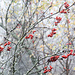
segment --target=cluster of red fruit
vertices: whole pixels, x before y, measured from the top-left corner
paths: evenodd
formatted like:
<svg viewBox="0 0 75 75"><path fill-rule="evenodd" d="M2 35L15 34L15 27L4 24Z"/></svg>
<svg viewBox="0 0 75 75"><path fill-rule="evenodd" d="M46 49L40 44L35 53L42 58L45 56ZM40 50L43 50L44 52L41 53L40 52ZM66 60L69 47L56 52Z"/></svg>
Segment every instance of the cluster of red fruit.
<svg viewBox="0 0 75 75"><path fill-rule="evenodd" d="M25 38L28 39L31 38L29 39L33 39L33 35L31 34L28 35L30 36L26 36ZM34 35L34 32L36 32L34 29L33 33Z"/></svg>
<svg viewBox="0 0 75 75"><path fill-rule="evenodd" d="M70 53L66 55L62 55L63 58L65 59L69 57L71 55L75 56L75 53L71 53L74 51L72 50L70 50Z"/></svg>
<svg viewBox="0 0 75 75"><path fill-rule="evenodd" d="M50 62L54 62L59 58L58 54L57 56L53 56L49 59L47 60ZM66 57L66 55L62 55L62 58L66 59L67 58L71 55L75 56L75 53L71 53L74 51L71 49L69 55L68 53Z"/></svg>
<svg viewBox="0 0 75 75"><path fill-rule="evenodd" d="M33 35L35 31L36 32L34 29L33 33Z"/></svg>
<svg viewBox="0 0 75 75"><path fill-rule="evenodd" d="M61 12L60 10L60 13L65 13L69 12L69 9L67 9L67 12L64 8ZM66 1L64 4L65 6L63 7L68 8L69 6L69 5Z"/></svg>
<svg viewBox="0 0 75 75"><path fill-rule="evenodd" d="M12 44L11 43L9 40L8 42L4 44L4 46Z"/></svg>
<svg viewBox="0 0 75 75"><path fill-rule="evenodd" d="M60 56L52 56L50 59L51 62L55 62L59 57Z"/></svg>
<svg viewBox="0 0 75 75"><path fill-rule="evenodd" d="M44 69L44 73L50 72L51 71L53 67L51 65L49 70L48 68L47 70L47 66L45 66Z"/></svg>
<svg viewBox="0 0 75 75"><path fill-rule="evenodd" d="M4 48L0 46L0 52L2 52Z"/></svg>
<svg viewBox="0 0 75 75"><path fill-rule="evenodd" d="M58 29L53 28L52 31L48 36L49 37L51 37L55 34L57 33L55 31Z"/></svg>
<svg viewBox="0 0 75 75"><path fill-rule="evenodd" d="M17 27L15 28L20 28L22 24L17 24Z"/></svg>
<svg viewBox="0 0 75 75"><path fill-rule="evenodd" d="M8 46L7 51L11 51L9 50L13 47L9 47Z"/></svg>
<svg viewBox="0 0 75 75"><path fill-rule="evenodd" d="M69 6L69 5L66 1L64 4L65 6L63 7L68 8Z"/></svg>
<svg viewBox="0 0 75 75"><path fill-rule="evenodd" d="M11 43L9 40L8 42L3 45L5 46L12 44ZM7 51L11 51L9 50L13 47L7 47Z"/></svg>
<svg viewBox="0 0 75 75"><path fill-rule="evenodd" d="M4 44L4 46L10 45L12 43L9 41L7 43ZM2 52L4 48L0 46L0 52ZM7 51L10 51L10 50L12 47L7 47ZM3 44L2 44L3 45Z"/></svg>
<svg viewBox="0 0 75 75"><path fill-rule="evenodd" d="M64 69L68 71L69 70L71 70L64 67Z"/></svg>
<svg viewBox="0 0 75 75"><path fill-rule="evenodd" d="M48 58L48 62L55 62L59 57L59 55L55 55L57 56L52 56L49 60ZM69 55L68 53L66 57L66 55L62 55L62 58L66 59L67 58L71 55L75 56L75 53L71 53L73 52L73 49L71 49ZM50 72L52 68L51 67L50 65L50 69L47 70L47 66L43 68L45 69L44 72L45 73ZM66 70L68 70L67 68Z"/></svg>
<svg viewBox="0 0 75 75"><path fill-rule="evenodd" d="M29 39L33 39L33 35L32 34L28 34L30 35L25 37L27 39L31 38Z"/></svg>
<svg viewBox="0 0 75 75"><path fill-rule="evenodd" d="M62 18L57 16L56 17L55 20L56 18L57 22L55 22L55 26L59 25L58 24L58 22L59 24Z"/></svg>
<svg viewBox="0 0 75 75"><path fill-rule="evenodd" d="M67 12L64 8L61 12L60 10L60 13L65 13L69 12L69 9L67 9Z"/></svg>

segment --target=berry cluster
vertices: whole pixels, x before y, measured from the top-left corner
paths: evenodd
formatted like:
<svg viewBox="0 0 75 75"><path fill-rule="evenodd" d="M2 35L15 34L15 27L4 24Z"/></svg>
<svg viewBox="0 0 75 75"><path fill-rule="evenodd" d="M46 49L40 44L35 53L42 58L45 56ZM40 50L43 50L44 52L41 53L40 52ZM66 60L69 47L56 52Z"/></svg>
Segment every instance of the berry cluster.
<svg viewBox="0 0 75 75"><path fill-rule="evenodd" d="M64 67L64 69L68 71L69 70L71 70Z"/></svg>
<svg viewBox="0 0 75 75"><path fill-rule="evenodd" d="M62 60L64 58L65 59L69 57L71 55L75 56L75 53L71 53L73 52L73 49L71 49L69 54L65 55L62 55L62 58L59 59ZM59 55L55 55L57 56L53 56L48 59L47 62L55 62L57 59L58 61ZM45 73L50 72L52 68L51 67L50 65L50 69L47 70L47 66L43 68L45 69L44 72ZM70 70L65 68L64 68L66 70Z"/></svg>
<svg viewBox="0 0 75 75"><path fill-rule="evenodd" d="M36 32L34 29L33 33L33 35L35 31Z"/></svg>
<svg viewBox="0 0 75 75"><path fill-rule="evenodd" d="M67 13L68 12L69 14L69 9L66 10L64 9L59 12L61 13Z"/></svg>
<svg viewBox="0 0 75 75"><path fill-rule="evenodd" d="M64 4L65 6L63 7L68 8L69 6L69 5L66 1Z"/></svg>
<svg viewBox="0 0 75 75"><path fill-rule="evenodd" d="M55 62L59 57L60 56L52 56L50 59L51 62Z"/></svg>
<svg viewBox="0 0 75 75"><path fill-rule="evenodd" d="M60 13L67 13L68 12L69 14L69 9L65 10L64 8L61 12L60 10ZM69 5L66 1L64 4L65 6L63 7L68 8L69 6Z"/></svg>
<svg viewBox="0 0 75 75"><path fill-rule="evenodd" d="M8 46L7 51L11 51L9 50L13 47L9 47Z"/></svg>
<svg viewBox="0 0 75 75"><path fill-rule="evenodd" d="M9 41L7 43L4 44L4 46L10 45L12 43ZM4 48L0 46L0 52L2 52ZM12 47L7 47L7 51L10 51L10 50ZM2 44L3 45L3 44Z"/></svg>
<svg viewBox="0 0 75 75"><path fill-rule="evenodd" d="M27 39L31 38L29 39L33 39L33 35L32 34L28 34L30 35L25 37Z"/></svg>
<svg viewBox="0 0 75 75"><path fill-rule="evenodd" d="M51 58L46 61L48 62L55 62L59 57L57 54L56 56L52 56Z"/></svg>
<svg viewBox="0 0 75 75"><path fill-rule="evenodd" d="M49 60L48 58L48 62L55 62L59 57L59 55L55 55L57 56L52 56ZM71 53L73 52L73 49L71 49L69 54L65 55L62 55L62 58L66 59L67 58L71 55L75 56L75 53Z"/></svg>
<svg viewBox="0 0 75 75"><path fill-rule="evenodd" d="M48 68L47 70L47 66L44 67L44 72L42 73L45 73L50 72L53 68L51 65L49 70Z"/></svg>
<svg viewBox="0 0 75 75"><path fill-rule="evenodd" d="M22 24L17 24L17 27L15 28L20 28Z"/></svg>
<svg viewBox="0 0 75 75"><path fill-rule="evenodd" d="M61 12L60 10L60 13L67 13L67 12L64 8Z"/></svg>
<svg viewBox="0 0 75 75"><path fill-rule="evenodd" d="M0 46L0 52L2 52L4 48Z"/></svg>
<svg viewBox="0 0 75 75"><path fill-rule="evenodd" d="M9 40L8 42L3 45L5 46L12 44L11 43ZM13 47L7 47L7 51L11 51L9 50Z"/></svg>
<svg viewBox="0 0 75 75"><path fill-rule="evenodd" d="M72 50L70 50L70 53L66 55L62 55L63 58L65 59L69 57L71 55L75 56L75 53L71 53L74 51Z"/></svg>
<svg viewBox="0 0 75 75"><path fill-rule="evenodd" d="M55 22L55 26L59 25L58 24L58 22L59 24L62 18L57 16L56 17L55 20L56 18L57 22Z"/></svg>
<svg viewBox="0 0 75 75"><path fill-rule="evenodd" d="M58 29L53 28L52 31L48 36L49 37L51 37L55 34L57 33L55 31Z"/></svg>
<svg viewBox="0 0 75 75"><path fill-rule="evenodd" d="M8 42L4 44L4 46L12 44L11 43L9 40Z"/></svg>
<svg viewBox="0 0 75 75"><path fill-rule="evenodd" d="M33 35L32 34L28 34L30 35L25 37L27 39L31 38L29 39L33 39ZM33 34L36 32L34 29Z"/></svg>

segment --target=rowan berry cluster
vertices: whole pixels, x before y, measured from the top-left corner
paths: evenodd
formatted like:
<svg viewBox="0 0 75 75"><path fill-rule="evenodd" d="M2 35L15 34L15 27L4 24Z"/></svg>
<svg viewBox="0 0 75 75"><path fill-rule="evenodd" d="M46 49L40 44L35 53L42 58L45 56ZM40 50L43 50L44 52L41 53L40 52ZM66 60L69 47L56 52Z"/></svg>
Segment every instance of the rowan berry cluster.
<svg viewBox="0 0 75 75"><path fill-rule="evenodd" d="M68 12L69 14L69 9L65 10L67 9L63 9L63 10L59 12L61 13L67 13ZM65 1L64 6L66 8L70 7L68 6L70 5L66 2Z"/></svg>
<svg viewBox="0 0 75 75"><path fill-rule="evenodd" d="M62 60L64 58L65 59L69 57L71 55L75 56L75 53L73 53L73 49L72 49L69 51L71 52L66 55L62 55L61 57L63 57L59 59ZM47 62L55 62L57 59L58 61L59 55L55 55L57 56L53 56L48 59ZM47 71L47 66L43 68L45 69L44 72L45 73L49 72L52 70L48 69ZM64 68L66 69L64 70L70 70L68 69ZM49 70L50 70L50 71L49 71Z"/></svg>
<svg viewBox="0 0 75 75"><path fill-rule="evenodd" d="M44 72L43 73L51 72L50 71L54 68L52 66L48 66L51 68L49 69L48 70L46 65L44 68Z"/></svg>
<svg viewBox="0 0 75 75"><path fill-rule="evenodd" d="M60 10L60 13L67 13L67 12L64 8L61 12Z"/></svg>
<svg viewBox="0 0 75 75"><path fill-rule="evenodd" d="M59 57L60 56L52 56L50 59L51 62L55 62Z"/></svg>
<svg viewBox="0 0 75 75"><path fill-rule="evenodd" d="M4 48L0 46L0 52L2 52Z"/></svg>
<svg viewBox="0 0 75 75"><path fill-rule="evenodd" d="M4 44L4 46L12 44L11 43L9 40L8 42Z"/></svg>
<svg viewBox="0 0 75 75"><path fill-rule="evenodd" d="M58 29L53 28L52 31L48 36L49 37L51 37L55 34L57 33L55 31Z"/></svg>
<svg viewBox="0 0 75 75"><path fill-rule="evenodd" d="M33 39L33 35L32 34L28 34L30 35L25 37L27 39L31 38L29 39ZM33 34L36 32L34 29Z"/></svg>
<svg viewBox="0 0 75 75"><path fill-rule="evenodd" d="M33 33L33 35L35 31L36 32L34 29Z"/></svg>
<svg viewBox="0 0 75 75"><path fill-rule="evenodd" d="M9 50L13 47L7 47L7 51L11 51Z"/></svg>
<svg viewBox="0 0 75 75"><path fill-rule="evenodd" d="M17 27L15 28L20 28L22 24L17 24Z"/></svg>
<svg viewBox="0 0 75 75"><path fill-rule="evenodd" d="M61 56L65 59L69 57L71 55L75 56L75 53L71 53L74 51L71 49L69 54L65 55L63 55Z"/></svg>
<svg viewBox="0 0 75 75"><path fill-rule="evenodd" d="M64 67L64 69L68 71L69 70L71 70Z"/></svg>
<svg viewBox="0 0 75 75"><path fill-rule="evenodd" d="M69 5L66 1L64 4L65 6L63 7L68 8L69 6Z"/></svg>
<svg viewBox="0 0 75 75"><path fill-rule="evenodd" d="M9 40L8 42L3 45L5 46L12 44L11 43ZM7 51L11 51L9 50L13 47L7 47Z"/></svg>
<svg viewBox="0 0 75 75"><path fill-rule="evenodd" d="M55 22L55 26L59 25L58 24L58 22L59 24L62 18L57 16L56 17L55 20L56 18L57 22Z"/></svg>
<svg viewBox="0 0 75 75"><path fill-rule="evenodd" d="M49 60L48 58L48 62L55 62L59 57L59 55L55 55L57 56L52 56ZM73 49L71 49L69 54L65 55L62 55L62 58L66 59L67 58L71 55L75 56L75 53L71 53L73 52Z"/></svg>
<svg viewBox="0 0 75 75"><path fill-rule="evenodd" d="M27 39L31 38L29 39L33 39L33 35L32 34L28 34L30 35L25 37Z"/></svg>
<svg viewBox="0 0 75 75"><path fill-rule="evenodd" d="M12 43L9 41L7 43L4 44L4 46L10 45ZM2 52L4 48L0 46L0 52ZM7 51L10 51L10 50L12 47L7 47ZM2 44L3 45L3 44Z"/></svg>

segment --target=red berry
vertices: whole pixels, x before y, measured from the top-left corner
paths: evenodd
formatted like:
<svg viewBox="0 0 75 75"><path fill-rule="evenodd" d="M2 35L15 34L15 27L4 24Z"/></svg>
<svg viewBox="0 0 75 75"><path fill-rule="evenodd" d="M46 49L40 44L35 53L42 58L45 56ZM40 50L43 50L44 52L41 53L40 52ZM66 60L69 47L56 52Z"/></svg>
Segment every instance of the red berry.
<svg viewBox="0 0 75 75"><path fill-rule="evenodd" d="M65 66L64 69L66 69Z"/></svg>
<svg viewBox="0 0 75 75"><path fill-rule="evenodd" d="M60 56L56 56L54 57L58 59L59 57Z"/></svg>
<svg viewBox="0 0 75 75"><path fill-rule="evenodd" d="M31 34L29 34L29 38L32 39L33 39L33 35Z"/></svg>
<svg viewBox="0 0 75 75"><path fill-rule="evenodd" d="M9 44L5 43L4 46L8 45Z"/></svg>
<svg viewBox="0 0 75 75"><path fill-rule="evenodd" d="M56 31L58 29L53 28L52 31Z"/></svg>
<svg viewBox="0 0 75 75"><path fill-rule="evenodd" d="M75 56L75 53L73 53L73 56Z"/></svg>
<svg viewBox="0 0 75 75"><path fill-rule="evenodd" d="M46 69L47 67L48 66L43 67Z"/></svg>
<svg viewBox="0 0 75 75"><path fill-rule="evenodd" d="M66 59L68 56L62 55L62 57Z"/></svg>
<svg viewBox="0 0 75 75"><path fill-rule="evenodd" d="M63 3L66 4L67 4L67 2Z"/></svg>
<svg viewBox="0 0 75 75"><path fill-rule="evenodd" d="M53 35L53 33L51 33L47 36L50 37L54 36Z"/></svg>
<svg viewBox="0 0 75 75"><path fill-rule="evenodd" d="M50 66L51 69L54 67Z"/></svg>
<svg viewBox="0 0 75 75"><path fill-rule="evenodd" d="M57 24L59 23L55 22L55 26L57 26Z"/></svg>
<svg viewBox="0 0 75 75"><path fill-rule="evenodd" d="M12 42L8 41L8 45L12 44L10 43Z"/></svg>
<svg viewBox="0 0 75 75"><path fill-rule="evenodd" d="M50 72L51 70L52 69L47 70Z"/></svg>
<svg viewBox="0 0 75 75"><path fill-rule="evenodd" d="M32 35L30 39L33 39L33 37Z"/></svg>
<svg viewBox="0 0 75 75"><path fill-rule="evenodd" d="M69 4L65 3L65 7L64 5L65 8L69 7Z"/></svg>
<svg viewBox="0 0 75 75"><path fill-rule="evenodd" d="M24 37L27 39L30 37L28 36Z"/></svg>
<svg viewBox="0 0 75 75"><path fill-rule="evenodd" d="M73 52L73 49L71 49L70 52Z"/></svg>
<svg viewBox="0 0 75 75"><path fill-rule="evenodd" d="M7 51L11 51L9 50L13 47L9 47L8 46Z"/></svg>
<svg viewBox="0 0 75 75"><path fill-rule="evenodd" d="M64 13L67 13L65 10Z"/></svg>
<svg viewBox="0 0 75 75"><path fill-rule="evenodd" d="M36 32L34 29L33 33L33 35L35 31Z"/></svg>
<svg viewBox="0 0 75 75"><path fill-rule="evenodd" d="M50 37L50 33L49 35L46 37Z"/></svg>
<svg viewBox="0 0 75 75"><path fill-rule="evenodd" d="M19 26L21 24L16 24Z"/></svg>
<svg viewBox="0 0 75 75"><path fill-rule="evenodd" d="M1 52L4 50L0 49L0 53Z"/></svg>
<svg viewBox="0 0 75 75"><path fill-rule="evenodd" d="M67 57L71 55L69 54L67 54Z"/></svg>
<svg viewBox="0 0 75 75"><path fill-rule="evenodd" d="M51 32L54 34L56 34L56 32Z"/></svg>
<svg viewBox="0 0 75 75"><path fill-rule="evenodd" d="M72 55L72 52L68 53L71 55Z"/></svg>
<svg viewBox="0 0 75 75"><path fill-rule="evenodd" d="M0 52L2 52L4 48L0 46Z"/></svg>
<svg viewBox="0 0 75 75"><path fill-rule="evenodd" d="M47 73L47 71L42 72L45 73Z"/></svg>
<svg viewBox="0 0 75 75"><path fill-rule="evenodd" d="M51 14L53 14L52 12Z"/></svg>

